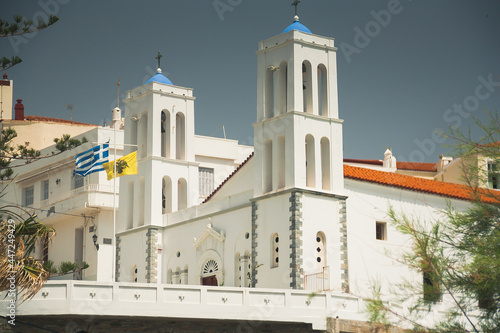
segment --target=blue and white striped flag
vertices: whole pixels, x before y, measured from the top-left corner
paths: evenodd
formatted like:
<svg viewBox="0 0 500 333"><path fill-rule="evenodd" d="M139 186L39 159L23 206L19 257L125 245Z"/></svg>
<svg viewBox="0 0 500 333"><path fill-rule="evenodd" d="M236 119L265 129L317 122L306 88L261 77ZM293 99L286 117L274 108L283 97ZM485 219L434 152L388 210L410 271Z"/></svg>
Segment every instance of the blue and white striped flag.
<svg viewBox="0 0 500 333"><path fill-rule="evenodd" d="M75 173L84 176L94 172L104 171L102 164L109 161L109 144L105 143L94 147L90 149L75 156L75 162L76 164Z"/></svg>

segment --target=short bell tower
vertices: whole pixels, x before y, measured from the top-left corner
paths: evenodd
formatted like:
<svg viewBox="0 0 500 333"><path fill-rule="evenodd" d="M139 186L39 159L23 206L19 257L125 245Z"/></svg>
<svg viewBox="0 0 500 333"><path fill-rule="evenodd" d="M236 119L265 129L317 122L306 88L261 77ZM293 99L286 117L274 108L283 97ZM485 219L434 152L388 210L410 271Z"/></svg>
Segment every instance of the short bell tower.
<svg viewBox="0 0 500 333"><path fill-rule="evenodd" d="M194 98L192 89L174 85L162 72L158 66L157 73L144 84L128 92L125 101L125 154L137 150L138 174L121 180L120 189L122 196L120 196L120 220L119 231L126 230L145 225L158 226L163 225L163 215L187 208L197 203L198 196L198 186L189 186L188 181L198 182L198 170L194 155ZM157 60L159 66L162 55L158 52Z"/></svg>

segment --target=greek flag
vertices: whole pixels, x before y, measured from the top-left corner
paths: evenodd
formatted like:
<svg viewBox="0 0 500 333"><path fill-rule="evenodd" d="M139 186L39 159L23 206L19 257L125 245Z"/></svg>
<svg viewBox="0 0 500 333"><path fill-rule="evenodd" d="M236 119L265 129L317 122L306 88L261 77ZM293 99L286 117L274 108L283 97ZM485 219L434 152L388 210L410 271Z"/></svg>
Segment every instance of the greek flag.
<svg viewBox="0 0 500 333"><path fill-rule="evenodd" d="M76 166L74 173L83 176L87 175L94 172L104 171L102 164L108 162L109 150L109 143L104 143L106 144L99 145L92 148L75 156L75 160Z"/></svg>

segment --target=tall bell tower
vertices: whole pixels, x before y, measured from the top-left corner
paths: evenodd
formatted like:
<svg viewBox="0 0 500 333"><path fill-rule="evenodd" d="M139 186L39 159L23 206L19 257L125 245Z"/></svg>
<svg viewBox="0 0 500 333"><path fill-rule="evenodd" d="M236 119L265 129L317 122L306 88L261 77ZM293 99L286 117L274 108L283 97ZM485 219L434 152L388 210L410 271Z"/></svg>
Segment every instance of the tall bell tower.
<svg viewBox="0 0 500 333"><path fill-rule="evenodd" d="M345 204L343 170L342 122L338 114L336 50L333 39L316 35L300 22L296 14L294 20L281 34L261 42L258 47L257 118L254 128L254 196L252 204L252 265L259 268L254 272L252 282L255 287L304 289L308 287L308 277L321 276L321 283L334 289L348 289ZM298 0L292 4L297 6Z"/></svg>
<svg viewBox="0 0 500 333"><path fill-rule="evenodd" d="M299 22L299 17L295 16L293 23L284 30L281 34L259 43L258 52L257 121L254 125L255 167L255 195L259 196L268 193L295 187L338 193L343 193L342 146L342 121L338 115L336 52L333 39L312 34L310 30Z"/></svg>

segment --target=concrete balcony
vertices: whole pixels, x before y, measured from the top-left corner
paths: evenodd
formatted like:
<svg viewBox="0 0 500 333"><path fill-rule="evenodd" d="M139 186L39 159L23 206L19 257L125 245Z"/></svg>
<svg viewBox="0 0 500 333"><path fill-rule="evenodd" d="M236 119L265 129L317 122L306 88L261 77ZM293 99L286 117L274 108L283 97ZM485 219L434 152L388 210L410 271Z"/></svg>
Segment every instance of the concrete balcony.
<svg viewBox="0 0 500 333"><path fill-rule="evenodd" d="M310 293L311 291L224 287L192 286L128 283L108 283L85 281L49 281L33 299L16 306L16 316L46 316L50 315L65 316L121 316L196 319L209 319L230 320L245 323L258 321L263 322L301 323L310 324L316 330L325 330L328 317L337 317L349 320L366 320L366 315L363 311L365 303L359 298L346 294L331 292ZM0 307L4 313L10 299L0 296Z"/></svg>
<svg viewBox="0 0 500 333"><path fill-rule="evenodd" d="M43 210L47 212L47 216L39 216L43 218L50 216L52 212L65 213L77 210L77 211L84 210L88 207L104 208L113 209L113 200L114 190L112 185L90 184L76 189L49 197L49 199L36 202L33 206L33 208ZM116 206L118 209L118 192L116 195Z"/></svg>

